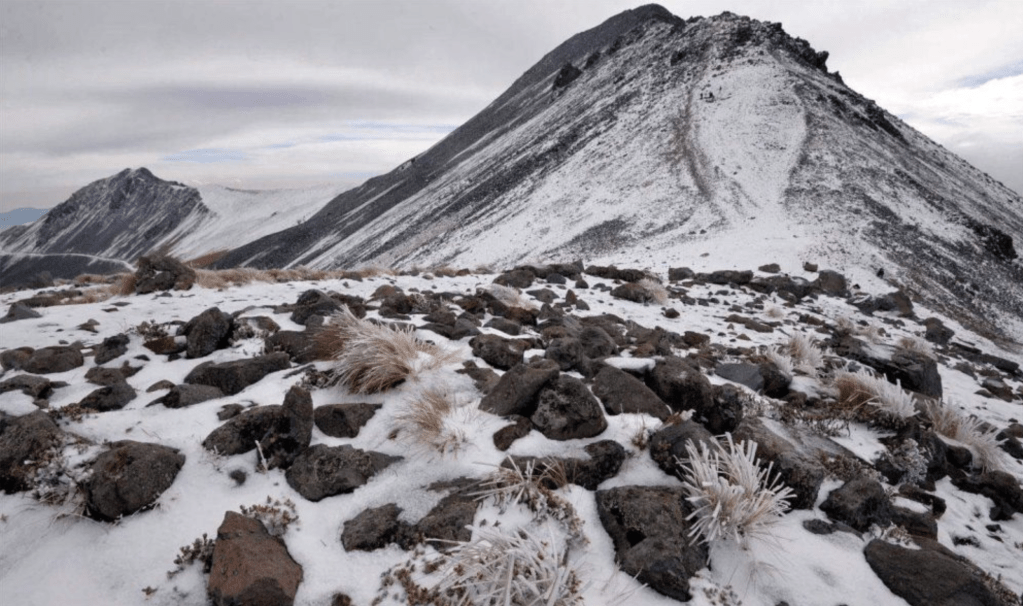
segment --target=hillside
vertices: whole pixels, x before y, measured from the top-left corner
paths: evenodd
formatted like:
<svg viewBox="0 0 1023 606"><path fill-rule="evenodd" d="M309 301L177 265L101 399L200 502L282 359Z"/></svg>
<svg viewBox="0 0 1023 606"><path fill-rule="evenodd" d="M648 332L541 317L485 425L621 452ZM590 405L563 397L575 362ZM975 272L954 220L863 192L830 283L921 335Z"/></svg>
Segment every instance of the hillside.
<svg viewBox="0 0 1023 606"><path fill-rule="evenodd" d="M1018 422L1023 390L1020 356L1000 357L994 344L945 316L894 293L853 291L837 271L777 273L775 268L697 274L677 268L669 275L570 264L526 267L501 274L444 271L392 275L368 271L304 282L257 282L215 289L200 286L75 304L67 297L106 296L106 285L1 295L0 306L30 296L38 315L4 324L0 382L0 587L10 603L171 604L227 604L242 595L276 604L448 604L460 596L478 604L489 591L517 591L522 603L540 587L557 604L741 604L748 606L787 604L1017 604L1023 581L1018 561L1023 539L1023 429ZM774 505L746 522L734 505L720 510L693 494L696 445L728 452L728 440L751 447L769 482L752 485ZM244 282L260 275L222 272Z"/></svg>

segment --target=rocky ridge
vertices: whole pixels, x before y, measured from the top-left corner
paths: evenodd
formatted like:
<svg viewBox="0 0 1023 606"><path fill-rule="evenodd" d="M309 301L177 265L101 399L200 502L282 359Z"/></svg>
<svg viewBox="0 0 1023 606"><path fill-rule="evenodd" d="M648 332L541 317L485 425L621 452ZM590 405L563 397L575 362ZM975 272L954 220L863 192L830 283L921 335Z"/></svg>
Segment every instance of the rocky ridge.
<svg viewBox="0 0 1023 606"><path fill-rule="evenodd" d="M0 383L0 513L20 560L0 565L0 578L14 599L46 601L58 585L31 583L41 565L79 577L81 595L121 603L144 591L151 603L261 603L405 603L484 591L452 574L454 562L502 562L479 550L490 544L551 550L554 571L579 581L566 587L565 602L615 603L602 584L643 603L709 603L732 594L751 604L826 602L832 594L849 603L1014 604L1023 587L1016 563L1023 536L1022 374L1018 359L900 292L866 293L837 271L798 267L700 273L681 266L662 276L635 269L567 263L521 266L500 274L435 275L423 272L321 282L160 291L100 303L37 308L43 315L6 324ZM764 542L751 535L709 538L694 533L697 506L689 490L694 448L714 448L724 439L756 446L756 460L790 491ZM365 331L413 327L419 362L391 387L363 394L330 358L351 336L324 340L341 317ZM60 538L35 536L40 519L76 511ZM755 583L735 583L750 566L782 567ZM109 534L104 545L86 547L94 528ZM144 551L131 546L138 531L151 537ZM799 562L814 562L822 576L802 574ZM949 414L967 430L950 436ZM536 583L552 580L538 560ZM913 566L934 571L934 578L915 575ZM80 329L83 314L102 318ZM354 565L365 574L336 576ZM551 538L531 544L535 532Z"/></svg>

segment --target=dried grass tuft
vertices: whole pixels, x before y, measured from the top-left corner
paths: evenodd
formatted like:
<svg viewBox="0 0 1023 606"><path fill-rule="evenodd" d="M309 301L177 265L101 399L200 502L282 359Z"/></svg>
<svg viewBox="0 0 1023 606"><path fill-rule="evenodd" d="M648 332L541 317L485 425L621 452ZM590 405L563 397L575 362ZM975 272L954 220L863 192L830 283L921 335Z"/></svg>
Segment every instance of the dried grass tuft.
<svg viewBox="0 0 1023 606"><path fill-rule="evenodd" d="M393 328L357 318L347 307L342 307L314 337L317 355L335 360L335 383L343 384L353 393L375 393L389 389L422 372L438 368L454 359L454 354L435 345L418 339L411 328Z"/></svg>
<svg viewBox="0 0 1023 606"><path fill-rule="evenodd" d="M426 447L427 451L439 453L443 457L449 455L455 456L470 444L468 434L460 427L466 422L471 422L472 418L478 414L478 408L457 404L454 394L445 390L431 387L423 390L408 401L404 411L394 417L401 435L414 444Z"/></svg>
<svg viewBox="0 0 1023 606"><path fill-rule="evenodd" d="M660 305L664 305L668 302L669 296L667 289L657 281L651 278L642 278L637 284L643 288L647 296L647 299Z"/></svg>
<svg viewBox="0 0 1023 606"><path fill-rule="evenodd" d="M1005 470L1003 457L995 431L986 431L980 420L975 417L962 414L951 405L935 400L927 400L924 405L926 416L930 421L935 432L964 444L970 449L974 456L975 460L983 470Z"/></svg>
<svg viewBox="0 0 1023 606"><path fill-rule="evenodd" d="M935 351L931 343L922 338L915 336L907 336L899 339L897 345L900 349L921 354L931 359L936 359Z"/></svg>
<svg viewBox="0 0 1023 606"><path fill-rule="evenodd" d="M916 414L914 397L899 386L889 382L884 377L876 377L864 371L851 372L843 371L836 375L834 385L839 392L838 407L854 414L856 418L867 421L890 423L898 425Z"/></svg>
<svg viewBox="0 0 1023 606"><path fill-rule="evenodd" d="M786 510L793 491L776 479L770 480L771 466L762 469L755 460L757 445L754 441L735 443L729 434L721 446L709 447L703 442L698 447L690 440L686 445L689 461L677 461L683 470L683 488L695 508L688 518L696 520L690 532L690 537L708 543L720 540L734 540L744 549L748 549L750 539L770 537L770 528Z"/></svg>
<svg viewBox="0 0 1023 606"><path fill-rule="evenodd" d="M815 377L824 365L824 354L812 338L802 333L797 333L792 335L787 345L788 352L792 359L795 369L809 376Z"/></svg>

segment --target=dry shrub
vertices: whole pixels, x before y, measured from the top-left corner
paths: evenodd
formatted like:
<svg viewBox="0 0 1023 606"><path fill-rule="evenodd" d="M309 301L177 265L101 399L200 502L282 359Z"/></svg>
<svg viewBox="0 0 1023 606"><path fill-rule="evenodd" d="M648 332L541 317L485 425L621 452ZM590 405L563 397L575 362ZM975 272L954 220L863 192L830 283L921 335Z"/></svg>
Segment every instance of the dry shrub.
<svg viewBox="0 0 1023 606"><path fill-rule="evenodd" d="M185 262L186 265L194 269L203 269L208 267L225 256L229 251L231 249L220 249L208 252Z"/></svg>
<svg viewBox="0 0 1023 606"><path fill-rule="evenodd" d="M647 296L647 299L661 305L667 304L669 294L665 287L657 281L651 278L644 278L638 281L638 285L643 288Z"/></svg>
<svg viewBox="0 0 1023 606"><path fill-rule="evenodd" d="M535 309L536 305L534 301L526 297L516 288L497 284L490 284L485 288L493 297L505 305L512 308L516 307L526 309Z"/></svg>
<svg viewBox="0 0 1023 606"><path fill-rule="evenodd" d="M787 348L796 369L809 376L816 376L818 372L824 365L824 356L823 352L812 338L802 333L796 333L790 338Z"/></svg>
<svg viewBox="0 0 1023 606"><path fill-rule="evenodd" d="M446 265L434 266L428 272L437 277L455 277L463 273L459 270Z"/></svg>
<svg viewBox="0 0 1023 606"><path fill-rule="evenodd" d="M895 424L899 425L916 413L914 397L899 386L891 383L882 377L876 377L863 371L853 372L844 371L837 374L833 383L839 393L838 404L840 408L851 412L860 420Z"/></svg>
<svg viewBox="0 0 1023 606"><path fill-rule="evenodd" d="M921 354L931 359L936 359L936 355L933 346L927 340L914 336L907 336L899 339L897 343L898 347L904 350Z"/></svg>
<svg viewBox="0 0 1023 606"><path fill-rule="evenodd" d="M926 400L925 405L925 412L932 425L934 432L965 444L972 452L976 461L983 470L1004 470L1003 459L995 431L987 431L976 417L964 415L952 406L937 400Z"/></svg>
<svg viewBox="0 0 1023 606"><path fill-rule="evenodd" d="M793 491L775 478L771 480L771 466L762 469L755 460L757 444L752 441L736 444L729 433L727 440L719 446L709 447L704 442L697 447L689 440L686 445L689 460L685 463L679 462L684 471L683 488L695 509L688 519L696 518L689 535L708 543L718 540L734 540L744 549L748 548L750 538L770 536L770 528L786 510Z"/></svg>
<svg viewBox="0 0 1023 606"><path fill-rule="evenodd" d="M776 305L773 304L765 306L764 312L767 317L774 319L781 319L785 317L785 311L780 307Z"/></svg>
<svg viewBox="0 0 1023 606"><path fill-rule="evenodd" d="M133 273L123 273L118 275L118 279L111 284L110 289L111 294L115 296L129 296L134 294L136 289L136 275Z"/></svg>
<svg viewBox="0 0 1023 606"><path fill-rule="evenodd" d="M413 444L423 446L430 451L439 453L442 457L448 454L455 456L469 443L467 433L458 426L469 419L466 415L474 415L478 409L457 404L453 395L445 390L437 388L426 388L408 401L404 411L395 416L395 420L402 435ZM464 413L462 418L455 418L459 412Z"/></svg>
<svg viewBox="0 0 1023 606"><path fill-rule="evenodd" d="M342 307L314 337L316 351L321 355L332 353L328 357L335 361L335 382L343 384L353 393L374 393L386 390L422 372L437 368L453 360L453 354L435 345L418 339L412 329L391 328L357 318L347 307Z"/></svg>

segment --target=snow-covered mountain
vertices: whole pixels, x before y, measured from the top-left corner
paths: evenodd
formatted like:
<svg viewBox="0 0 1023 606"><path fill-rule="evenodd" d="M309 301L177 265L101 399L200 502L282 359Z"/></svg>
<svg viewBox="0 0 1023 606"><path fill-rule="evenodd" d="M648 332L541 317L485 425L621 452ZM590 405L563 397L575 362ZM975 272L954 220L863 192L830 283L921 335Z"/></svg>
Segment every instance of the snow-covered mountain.
<svg viewBox="0 0 1023 606"><path fill-rule="evenodd" d="M435 264L508 266L519 262L570 260L629 263L656 268L685 265L699 270L777 262L790 271L808 261L840 269L866 288L881 269L886 279L951 313L970 316L992 334L1022 331L1006 327L1023 314L1023 275L1011 244L1023 237L1023 202L1019 196L844 85L839 75L826 71L826 54L785 33L780 26L726 13L710 18L679 19L657 5L625 12L565 42L528 71L487 108L421 156L336 198L307 222L243 246L222 259L220 265L346 267L369 263L397 267Z"/></svg>
<svg viewBox="0 0 1023 606"><path fill-rule="evenodd" d="M211 185L198 188L160 179L146 168L125 170L87 185L32 224L16 226L0 232L0 267L4 286L18 285L44 271L57 278L72 278L81 272L102 273L130 268L139 256L155 251L165 251L187 260L215 251L228 249L286 228L308 218L336 195L339 188L329 185L291 190L250 191Z"/></svg>

